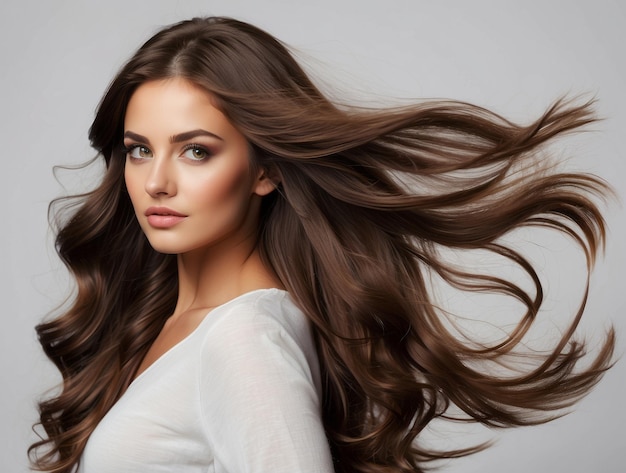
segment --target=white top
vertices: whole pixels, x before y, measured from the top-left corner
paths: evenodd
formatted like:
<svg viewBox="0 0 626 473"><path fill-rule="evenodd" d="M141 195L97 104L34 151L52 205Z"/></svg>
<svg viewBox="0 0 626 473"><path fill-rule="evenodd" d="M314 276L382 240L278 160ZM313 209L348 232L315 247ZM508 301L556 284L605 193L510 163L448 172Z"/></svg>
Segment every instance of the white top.
<svg viewBox="0 0 626 473"><path fill-rule="evenodd" d="M124 394L105 416L92 434L83 453L79 473L154 473L165 472L188 473L194 472L227 473L329 473L334 470L320 415L320 381L317 357L307 320L285 291L277 289L261 289L240 296L212 310L192 333L164 354L133 381Z"/></svg>

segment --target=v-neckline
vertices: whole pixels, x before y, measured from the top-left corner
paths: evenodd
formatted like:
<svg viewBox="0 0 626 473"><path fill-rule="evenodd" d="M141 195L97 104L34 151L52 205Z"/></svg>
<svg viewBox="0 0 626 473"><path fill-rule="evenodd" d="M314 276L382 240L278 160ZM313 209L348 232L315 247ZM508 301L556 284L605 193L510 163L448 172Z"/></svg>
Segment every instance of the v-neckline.
<svg viewBox="0 0 626 473"><path fill-rule="evenodd" d="M154 370L155 365L159 365L163 363L162 359L166 359L172 356L171 353L178 351L178 347L182 346L197 333L207 323L207 320L214 320L216 317L207 317L210 315L224 308L233 303L251 295L263 292L275 292L286 293L285 290L277 288L261 288L250 291L241 294L213 308L208 309L197 326L180 340L165 351L132 380L126 389L125 393L134 385L136 384L150 372Z"/></svg>

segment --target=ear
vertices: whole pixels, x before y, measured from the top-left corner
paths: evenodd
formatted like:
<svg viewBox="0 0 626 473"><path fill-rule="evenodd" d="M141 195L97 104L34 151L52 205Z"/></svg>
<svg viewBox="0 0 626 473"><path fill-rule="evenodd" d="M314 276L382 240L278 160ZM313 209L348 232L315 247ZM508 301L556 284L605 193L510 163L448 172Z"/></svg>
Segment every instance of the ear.
<svg viewBox="0 0 626 473"><path fill-rule="evenodd" d="M255 185L252 192L260 196L264 196L269 194L274 191L279 181L274 179L267 170L261 169L258 174Z"/></svg>

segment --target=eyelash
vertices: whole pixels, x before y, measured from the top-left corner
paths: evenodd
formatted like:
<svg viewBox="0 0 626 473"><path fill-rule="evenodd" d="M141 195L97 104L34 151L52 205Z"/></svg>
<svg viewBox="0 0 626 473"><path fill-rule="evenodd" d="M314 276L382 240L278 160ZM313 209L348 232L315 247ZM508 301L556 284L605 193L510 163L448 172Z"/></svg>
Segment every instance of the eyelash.
<svg viewBox="0 0 626 473"><path fill-rule="evenodd" d="M193 143L191 143L184 146L181 154L185 154L188 150L197 150L203 152L205 156L199 159L191 158L186 158L196 162L202 162L209 158L212 154L209 149L201 145ZM152 153L152 150L148 147L144 145L137 143L122 147L122 153L128 157L128 158L137 160L140 159L148 159L146 158L138 158L130 156L133 151L138 148L144 148L148 150Z"/></svg>
<svg viewBox="0 0 626 473"><path fill-rule="evenodd" d="M135 158L129 155L136 149L139 148L145 148L151 152L150 148L140 144L132 144L130 145L122 147L122 151L127 158L134 159L141 159L139 158Z"/></svg>
<svg viewBox="0 0 626 473"><path fill-rule="evenodd" d="M194 161L201 162L211 157L211 152L205 147L197 144L191 143L190 143L183 148L183 154L188 151L191 150L198 150L204 153L204 157L199 159L189 158Z"/></svg>

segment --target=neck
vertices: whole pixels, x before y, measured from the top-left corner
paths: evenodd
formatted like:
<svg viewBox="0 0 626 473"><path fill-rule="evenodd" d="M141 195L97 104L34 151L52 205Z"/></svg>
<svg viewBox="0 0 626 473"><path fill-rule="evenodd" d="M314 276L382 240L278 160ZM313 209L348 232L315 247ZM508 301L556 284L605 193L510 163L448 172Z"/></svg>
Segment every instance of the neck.
<svg viewBox="0 0 626 473"><path fill-rule="evenodd" d="M179 295L174 315L198 308L212 308L222 304L242 294L258 289L275 287L282 288L280 281L262 262L257 248L255 238L251 237L240 241L194 251L178 255Z"/></svg>

